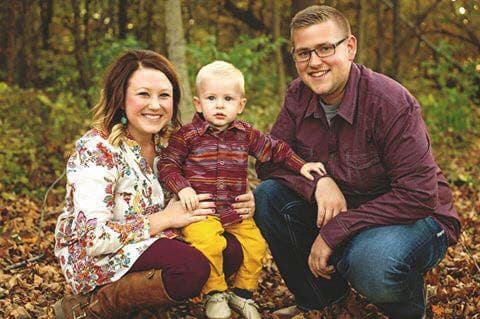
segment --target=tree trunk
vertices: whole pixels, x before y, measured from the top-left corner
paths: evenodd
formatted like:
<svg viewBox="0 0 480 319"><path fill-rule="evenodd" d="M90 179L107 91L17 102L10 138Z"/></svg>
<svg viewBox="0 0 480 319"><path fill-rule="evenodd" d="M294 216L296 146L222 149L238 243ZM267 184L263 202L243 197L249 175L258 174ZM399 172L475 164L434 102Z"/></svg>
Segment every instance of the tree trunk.
<svg viewBox="0 0 480 319"><path fill-rule="evenodd" d="M154 28L153 25L153 15L155 7L155 0L148 0L147 3L146 14L145 35L145 42L146 42L149 49L153 49L154 47L152 35L152 32Z"/></svg>
<svg viewBox="0 0 480 319"><path fill-rule="evenodd" d="M73 18L72 35L74 39L74 55L78 72L79 72L78 84L81 91L81 94L89 107L93 106L88 94L89 82L89 77L85 68L84 57L84 45L83 41L81 37L80 26L80 15L80 7L79 0L71 0L71 2L73 13ZM88 28L88 24L84 27Z"/></svg>
<svg viewBox="0 0 480 319"><path fill-rule="evenodd" d="M30 25L27 25L29 8L29 0L22 0L18 2L19 7L18 13L16 21L16 35L18 43L17 48L17 59L15 69L16 69L17 77L16 81L19 86L24 88L29 86L30 82L29 75L28 75L30 67L29 50L30 40L29 35L30 33L28 29Z"/></svg>
<svg viewBox="0 0 480 319"><path fill-rule="evenodd" d="M358 63L363 64L367 61L367 27L366 23L367 7L367 0L357 0L357 30L356 34L357 38L357 50L356 57Z"/></svg>
<svg viewBox="0 0 480 319"><path fill-rule="evenodd" d="M84 52L88 52L89 50L89 33L90 27L89 29L90 9L90 0L85 0L85 9L83 17L83 31L84 31L82 43L82 48Z"/></svg>
<svg viewBox="0 0 480 319"><path fill-rule="evenodd" d="M40 2L41 18L41 24L42 42L42 46L44 50L48 50L49 48L49 42L50 34L49 29L51 21L52 23L53 11L53 0L41 0Z"/></svg>
<svg viewBox="0 0 480 319"><path fill-rule="evenodd" d="M118 3L118 23L119 37L120 39L124 39L126 38L126 34L127 14L127 0L119 0Z"/></svg>
<svg viewBox="0 0 480 319"><path fill-rule="evenodd" d="M6 69L7 67L6 82L9 84L15 84L15 79L16 69L15 69L17 57L17 45L16 28L16 24L17 14L19 10L19 4L18 0L7 1L6 27L6 44Z"/></svg>
<svg viewBox="0 0 480 319"><path fill-rule="evenodd" d="M383 67L384 61L384 40L383 42L384 35L383 33L384 29L384 25L382 17L382 1L378 0L376 6L375 12L376 18L376 46L375 50L376 56L375 71L382 73L384 72Z"/></svg>
<svg viewBox="0 0 480 319"><path fill-rule="evenodd" d="M390 76L395 79L399 79L399 75L400 57L399 53L400 45L399 41L400 37L399 38L400 30L400 0L393 0L392 3L393 7L392 14L393 12L392 43L392 65L391 69Z"/></svg>
<svg viewBox="0 0 480 319"><path fill-rule="evenodd" d="M6 67L7 59L6 55L7 47L7 36L8 32L1 32L0 35L0 70L7 70L7 65ZM7 21L8 23L7 15L8 17L8 3L4 2L0 2L0 28L3 30L8 30Z"/></svg>
<svg viewBox="0 0 480 319"><path fill-rule="evenodd" d="M282 51L282 46L278 45L275 50L275 59L277 67L277 83L278 95L282 100L285 93L286 87L286 79ZM279 1L272 0L273 12L273 39L276 43L280 39L281 35L281 30L280 5Z"/></svg>
<svg viewBox="0 0 480 319"><path fill-rule="evenodd" d="M181 10L181 0L165 0L165 19L166 33L167 51L170 61L175 65L180 77L182 89L182 98L180 102L180 108L182 116L182 121L186 123L190 122L194 114L194 109L192 105L192 95L190 87L187 69L185 49L186 45L184 36L182 15Z"/></svg>
<svg viewBox="0 0 480 319"><path fill-rule="evenodd" d="M313 0L293 0L292 3L292 11L291 13L292 17L299 11L304 9L309 6L317 4L317 1Z"/></svg>

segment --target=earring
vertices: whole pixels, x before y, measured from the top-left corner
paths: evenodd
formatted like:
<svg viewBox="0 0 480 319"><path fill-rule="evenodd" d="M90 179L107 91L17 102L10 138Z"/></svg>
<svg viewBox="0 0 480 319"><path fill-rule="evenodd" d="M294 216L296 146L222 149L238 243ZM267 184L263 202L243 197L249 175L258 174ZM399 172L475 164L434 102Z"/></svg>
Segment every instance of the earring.
<svg viewBox="0 0 480 319"><path fill-rule="evenodd" d="M126 126L126 125L128 121L127 119L124 111L122 111L122 115L120 119L121 124L124 126Z"/></svg>

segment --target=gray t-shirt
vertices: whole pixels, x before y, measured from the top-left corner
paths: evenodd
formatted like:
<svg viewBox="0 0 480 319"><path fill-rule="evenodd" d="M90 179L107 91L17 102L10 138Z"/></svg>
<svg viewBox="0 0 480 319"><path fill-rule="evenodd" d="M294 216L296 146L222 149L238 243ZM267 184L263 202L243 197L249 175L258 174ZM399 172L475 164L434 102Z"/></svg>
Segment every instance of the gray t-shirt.
<svg viewBox="0 0 480 319"><path fill-rule="evenodd" d="M331 120L337 113L338 109L338 105L330 105L326 104L320 99L319 98L319 103L324 110L325 112L328 123L330 126Z"/></svg>

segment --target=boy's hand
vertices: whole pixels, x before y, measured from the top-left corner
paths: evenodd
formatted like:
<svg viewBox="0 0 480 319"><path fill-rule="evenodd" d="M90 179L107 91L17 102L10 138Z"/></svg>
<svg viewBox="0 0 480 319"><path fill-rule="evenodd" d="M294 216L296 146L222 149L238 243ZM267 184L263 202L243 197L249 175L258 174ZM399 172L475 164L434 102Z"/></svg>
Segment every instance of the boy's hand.
<svg viewBox="0 0 480 319"><path fill-rule="evenodd" d="M184 188L178 192L178 196L184 209L188 211L192 211L196 209L199 205L199 200L197 195L195 191L192 187L187 187L185 188Z"/></svg>
<svg viewBox="0 0 480 319"><path fill-rule="evenodd" d="M308 179L313 181L314 179L313 174L312 176L311 172L315 172L322 176L326 174L326 171L324 165L320 162L309 162L305 164L304 164L301 169L300 171L301 175L302 175Z"/></svg>

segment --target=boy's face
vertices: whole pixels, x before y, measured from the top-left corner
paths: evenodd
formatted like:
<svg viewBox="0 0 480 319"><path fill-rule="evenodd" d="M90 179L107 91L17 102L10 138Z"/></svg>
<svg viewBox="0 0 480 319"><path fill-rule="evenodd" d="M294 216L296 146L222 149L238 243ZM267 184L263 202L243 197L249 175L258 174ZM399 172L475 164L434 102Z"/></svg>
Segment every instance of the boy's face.
<svg viewBox="0 0 480 319"><path fill-rule="evenodd" d="M241 113L245 107L246 101L241 91L239 81L233 77L208 76L202 81L197 89L199 95L194 97L194 102L197 112L201 112L207 122L214 127L221 131L225 130L230 124L230 123L236 119L237 115Z"/></svg>

